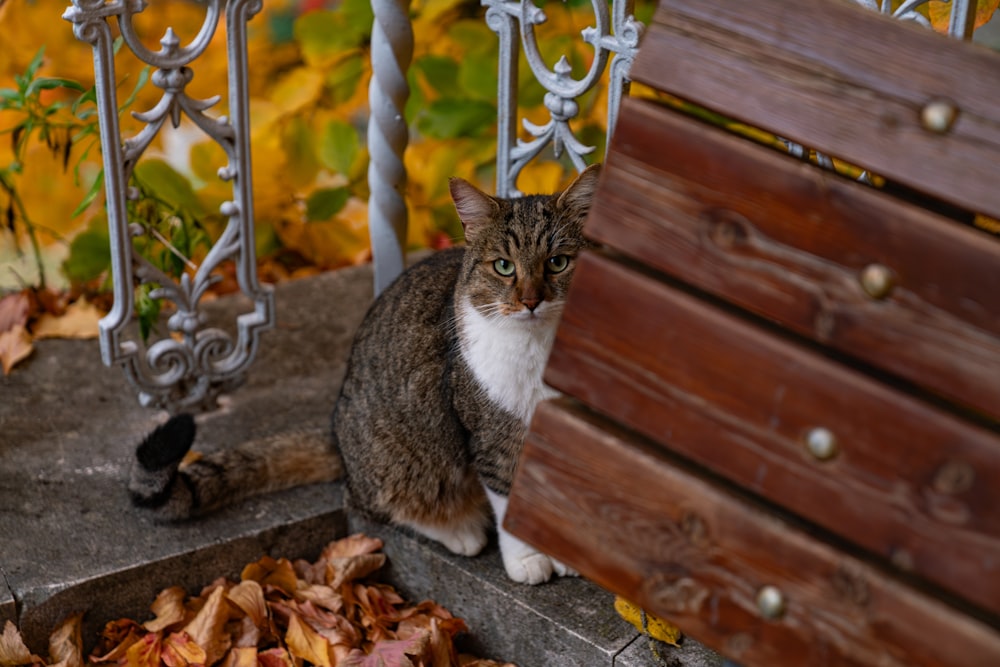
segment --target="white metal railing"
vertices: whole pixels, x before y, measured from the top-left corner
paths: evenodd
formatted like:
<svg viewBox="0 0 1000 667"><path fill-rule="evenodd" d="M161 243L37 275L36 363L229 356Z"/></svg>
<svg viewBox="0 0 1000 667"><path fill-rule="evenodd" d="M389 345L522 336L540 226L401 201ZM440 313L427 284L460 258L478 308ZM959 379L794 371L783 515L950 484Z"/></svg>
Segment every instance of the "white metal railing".
<svg viewBox="0 0 1000 667"><path fill-rule="evenodd" d="M202 30L184 47L168 27L156 53L144 48L132 29L132 17L146 8L145 0L74 0L63 16L74 24L75 35L93 46L111 244L115 300L113 310L100 322L101 350L106 365L121 364L144 404L173 411L212 406L218 394L239 385L254 357L260 333L275 323L271 288L258 284L255 267L247 85L246 22L261 9L261 0L205 0L207 11ZM584 157L594 149L579 141L571 125L578 112L577 101L608 72L608 133L613 131L619 103L628 88L628 70L637 51L642 27L632 16L633 0L611 0L592 0L595 24L580 35L595 50L591 69L575 80L565 57L550 66L542 59L534 30L546 16L532 0L481 0L489 27L497 33L499 50L497 192L500 196L517 196L517 177L525 165L549 147L557 156L564 153L579 171L585 166ZM219 171L219 177L232 183L233 198L220 208L229 224L194 273L175 281L134 252L132 238L148 231L127 219L127 202L138 195L128 187L131 170L168 119L176 126L183 114L224 149L230 162ZM369 222L377 293L402 271L407 222L405 199L406 174L402 157L409 138L403 112L409 93L406 77L414 47L408 0L371 0L375 18L371 40L372 76L369 89ZM116 20L127 47L141 60L157 69L151 80L164 91L158 105L137 117L147 125L138 135L123 140L118 126L112 39L109 19ZM184 90L192 75L190 65L205 50L221 19L224 5L227 24L230 117L212 118L203 113L219 100L191 99ZM253 309L236 317L234 337L219 328L206 326L198 304L219 264L234 261L241 290L252 300ZM134 284L156 284L151 296L172 301L177 310L168 321L169 334L148 345L126 334L135 312ZM517 67L522 49L536 81L545 88L549 121L542 126L522 121L530 140L518 139ZM855 0L869 9L928 25L917 9L930 0ZM961 39L971 38L976 4L970 0L952 0L950 34ZM790 145L791 152L807 153L804 148Z"/></svg>

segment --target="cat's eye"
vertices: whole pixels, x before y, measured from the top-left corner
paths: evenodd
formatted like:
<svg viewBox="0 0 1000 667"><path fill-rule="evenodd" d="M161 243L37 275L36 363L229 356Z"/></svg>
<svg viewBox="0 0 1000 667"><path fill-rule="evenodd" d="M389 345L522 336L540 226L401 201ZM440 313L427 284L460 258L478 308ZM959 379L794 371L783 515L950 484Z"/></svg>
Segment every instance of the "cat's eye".
<svg viewBox="0 0 1000 667"><path fill-rule="evenodd" d="M551 257L547 261L547 270L552 274L560 273L566 269L569 265L570 260L568 256L564 255L559 255Z"/></svg>
<svg viewBox="0 0 1000 667"><path fill-rule="evenodd" d="M515 274L515 266L513 262L503 258L501 258L494 261L493 266L496 272L502 276L509 277Z"/></svg>

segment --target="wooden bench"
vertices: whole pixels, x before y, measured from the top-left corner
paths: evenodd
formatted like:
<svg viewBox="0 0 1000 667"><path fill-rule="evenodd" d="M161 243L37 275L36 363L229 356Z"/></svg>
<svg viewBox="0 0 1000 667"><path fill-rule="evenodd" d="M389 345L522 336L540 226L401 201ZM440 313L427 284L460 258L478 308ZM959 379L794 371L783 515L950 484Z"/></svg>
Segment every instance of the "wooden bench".
<svg viewBox="0 0 1000 667"><path fill-rule="evenodd" d="M663 0L632 71L634 80L713 112L872 170L886 185L865 185L647 99L628 99L623 108L586 232L602 247L582 257L545 378L567 396L538 409L516 479L507 518L508 529L745 666L900 665L997 666L1000 654L1000 240L970 224L975 213L1000 218L1000 55L836 0Z"/></svg>

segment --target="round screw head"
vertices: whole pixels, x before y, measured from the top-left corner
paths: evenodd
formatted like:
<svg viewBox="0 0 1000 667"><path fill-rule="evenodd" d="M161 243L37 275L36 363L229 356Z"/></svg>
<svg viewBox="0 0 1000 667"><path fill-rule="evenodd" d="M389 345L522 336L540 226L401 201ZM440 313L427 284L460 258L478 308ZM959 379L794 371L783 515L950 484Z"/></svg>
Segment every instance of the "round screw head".
<svg viewBox="0 0 1000 667"><path fill-rule="evenodd" d="M943 134L949 131L957 118L958 110L951 102L944 100L934 100L925 105L921 111L921 124L928 131L939 134Z"/></svg>
<svg viewBox="0 0 1000 667"><path fill-rule="evenodd" d="M862 271L859 278L862 289L871 297L875 299L883 299L889 294L893 287L893 278L892 273L888 268L880 264L874 263L865 267Z"/></svg>
<svg viewBox="0 0 1000 667"><path fill-rule="evenodd" d="M816 459L822 461L826 461L835 457L839 451L837 440L835 435L828 429L824 427L816 427L811 429L806 433L805 442L808 452Z"/></svg>
<svg viewBox="0 0 1000 667"><path fill-rule="evenodd" d="M759 612L763 618L774 620L781 618L784 614L785 610L785 598L779 589L772 585L766 585L759 590L756 600Z"/></svg>

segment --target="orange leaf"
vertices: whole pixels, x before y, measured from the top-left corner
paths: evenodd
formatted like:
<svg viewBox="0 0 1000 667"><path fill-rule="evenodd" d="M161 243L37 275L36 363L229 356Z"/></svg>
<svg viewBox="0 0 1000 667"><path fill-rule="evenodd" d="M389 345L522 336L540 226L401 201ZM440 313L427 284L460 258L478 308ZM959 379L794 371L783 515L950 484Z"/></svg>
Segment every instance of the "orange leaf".
<svg viewBox="0 0 1000 667"><path fill-rule="evenodd" d="M258 653L258 662L261 667L294 667L294 663L286 650L281 648L276 648Z"/></svg>
<svg viewBox="0 0 1000 667"><path fill-rule="evenodd" d="M234 648L228 652L220 667L258 667L258 649L255 647L241 647Z"/></svg>
<svg viewBox="0 0 1000 667"><path fill-rule="evenodd" d="M0 362L4 375L8 375L15 365L29 356L33 350L32 339L23 325L17 324L12 329L0 333Z"/></svg>
<svg viewBox="0 0 1000 667"><path fill-rule="evenodd" d="M223 600L224 590L223 586L217 586L212 591L205 604L191 622L183 629L197 645L204 649L206 656L207 664L213 664L223 657L230 646L232 640L223 631L228 618L228 609Z"/></svg>
<svg viewBox="0 0 1000 667"><path fill-rule="evenodd" d="M184 621L186 614L186 610L184 606L185 592L182 588L176 586L162 590L153 603L151 609L155 615L155 618L143 624L146 630L154 633Z"/></svg>
<svg viewBox="0 0 1000 667"><path fill-rule="evenodd" d="M299 619L298 614L291 612L289 618L288 629L285 638L289 650L293 656L300 658L320 667L331 667L331 663L328 650L329 646L327 641L307 624Z"/></svg>
<svg viewBox="0 0 1000 667"><path fill-rule="evenodd" d="M949 28L952 5L951 1L931 0L928 4L928 15L933 28L939 32L946 33ZM990 20L1000 4L1000 0L977 0L974 28L979 28Z"/></svg>
<svg viewBox="0 0 1000 667"><path fill-rule="evenodd" d="M98 645L93 651L89 659L93 662L116 662L124 656L129 648L139 640L142 629L135 621L128 619L120 619L116 621L108 622L103 629Z"/></svg>
<svg viewBox="0 0 1000 667"><path fill-rule="evenodd" d="M33 328L33 334L36 339L49 338L63 338L88 339L98 337L98 324L103 314L83 297L67 307L65 313L57 317L46 313L41 316Z"/></svg>
<svg viewBox="0 0 1000 667"><path fill-rule="evenodd" d="M253 580L246 580L230 589L226 597L244 613L248 616L257 627L264 628L268 618L268 613L263 591L259 583Z"/></svg>
<svg viewBox="0 0 1000 667"><path fill-rule="evenodd" d="M0 667L10 667L29 664L42 661L37 656L33 655L24 643L19 631L9 619L4 626L4 630L0 637Z"/></svg>
<svg viewBox="0 0 1000 667"><path fill-rule="evenodd" d="M132 645L126 652L126 667L160 667L160 659L162 646L160 633L151 633L146 635Z"/></svg>
<svg viewBox="0 0 1000 667"><path fill-rule="evenodd" d="M68 617L49 637L49 655L52 663L60 663L67 667L83 667L83 653L81 631L83 612L78 612Z"/></svg>
<svg viewBox="0 0 1000 667"><path fill-rule="evenodd" d="M208 664L205 650L193 641L184 631L180 633L172 633L163 640L161 660L169 667L187 667L191 665L203 665Z"/></svg>
<svg viewBox="0 0 1000 667"><path fill-rule="evenodd" d="M297 578L291 562L284 558L277 560L265 555L260 560L245 567L240 575L242 580L254 580L263 586L270 585L282 590L288 595L294 593L298 586Z"/></svg>

